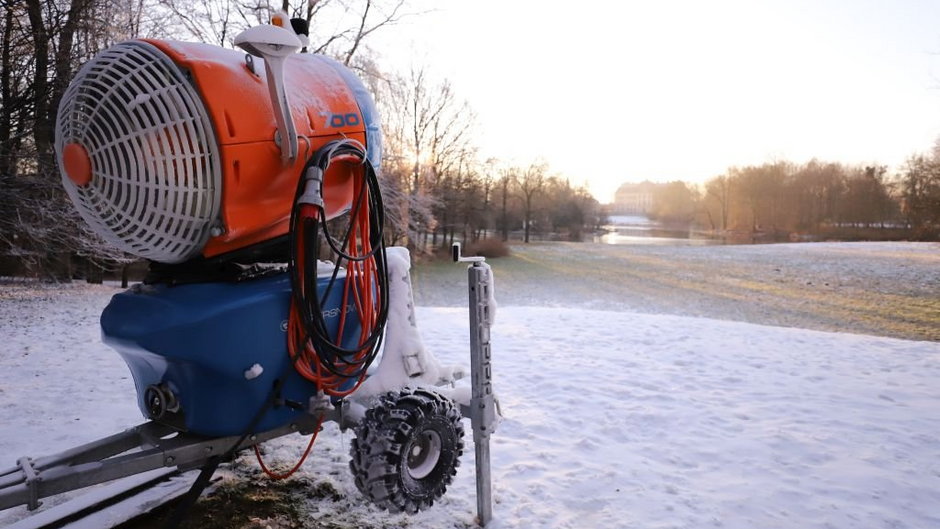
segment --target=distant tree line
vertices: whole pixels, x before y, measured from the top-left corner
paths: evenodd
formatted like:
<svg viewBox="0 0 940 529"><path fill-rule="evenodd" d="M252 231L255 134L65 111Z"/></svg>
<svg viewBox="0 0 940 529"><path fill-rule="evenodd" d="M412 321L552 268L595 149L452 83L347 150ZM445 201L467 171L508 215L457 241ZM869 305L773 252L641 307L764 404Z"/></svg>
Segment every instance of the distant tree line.
<svg viewBox="0 0 940 529"><path fill-rule="evenodd" d="M53 148L56 113L63 93L79 67L102 49L129 38L146 37L201 41L230 47L235 34L269 16L269 1L262 0L4 0L0 25L0 275L19 274L66 279L80 276L99 281L103 272L120 268L134 260L101 241L78 216L62 188ZM598 205L586 190L550 174L545 164L534 163L517 167L479 158L473 142L473 113L447 81L435 82L425 67L403 74L383 70L367 42L370 36L416 13L402 0L336 0L298 1L272 0L270 7L287 9L292 17L304 18L311 27L310 44L305 52L329 54L355 70L372 87L384 118L386 155L383 166L389 214L388 240L427 252L456 240L473 241L485 238L550 236L578 239L600 222Z"/></svg>
<svg viewBox="0 0 940 529"><path fill-rule="evenodd" d="M551 174L548 165L538 161L523 165L504 163L494 159L482 159L475 143L475 116L468 102L459 100L448 80L433 81L426 69L415 67L409 74L387 77L372 85L383 113L386 144L383 163L384 194L392 222L386 231L391 244L404 244L423 253L449 247L455 241L473 243L482 239L497 238L503 241L518 239L528 243L533 237L579 240L602 223L602 214L599 204L583 186L574 186L567 180Z"/></svg>
<svg viewBox="0 0 940 529"><path fill-rule="evenodd" d="M929 154L912 155L895 174L889 174L887 166L857 166L813 160L803 164L781 161L755 166L735 167L697 187L679 181L659 186L654 194L650 218L669 223L689 224L721 233L765 237L776 240L803 236L840 234L851 237L902 238L937 240L940 235L940 142Z"/></svg>

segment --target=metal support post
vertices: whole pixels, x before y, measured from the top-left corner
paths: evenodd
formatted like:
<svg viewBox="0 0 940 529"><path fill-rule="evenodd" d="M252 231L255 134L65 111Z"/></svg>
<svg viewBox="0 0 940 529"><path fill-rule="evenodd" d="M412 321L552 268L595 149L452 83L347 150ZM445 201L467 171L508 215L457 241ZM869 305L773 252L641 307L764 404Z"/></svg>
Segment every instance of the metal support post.
<svg viewBox="0 0 940 529"><path fill-rule="evenodd" d="M475 449L477 504L478 520L481 526L486 526L492 518L492 490L490 464L490 436L496 427L496 403L492 385L491 349L490 340L491 309L490 305L492 282L491 270L482 257L461 257L459 244L454 246L454 261L471 262L468 269L471 369L471 392L470 413Z"/></svg>

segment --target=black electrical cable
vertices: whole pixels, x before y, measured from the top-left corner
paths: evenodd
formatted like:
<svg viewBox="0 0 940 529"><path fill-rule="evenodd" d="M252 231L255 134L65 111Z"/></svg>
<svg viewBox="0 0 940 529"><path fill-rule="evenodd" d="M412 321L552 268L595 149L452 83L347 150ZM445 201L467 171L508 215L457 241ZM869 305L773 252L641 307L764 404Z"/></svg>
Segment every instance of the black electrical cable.
<svg viewBox="0 0 940 529"><path fill-rule="evenodd" d="M376 256L376 266L380 304L378 323L370 335L361 345L354 349L346 349L339 344L341 337L331 341L323 319L316 316L321 316L320 303L313 304L313 332L311 339L323 367L335 375L347 378L357 378L373 361L381 346L382 332L387 315L387 266L385 259L381 228L384 223L382 215L383 209L374 170L367 166L366 171L370 202L370 211L376 214L370 214L370 243L374 244L369 252L360 256L353 256L344 251L347 247L352 226L348 229L341 248L337 248L333 237L329 234L328 225L323 224L324 235L334 252L338 254L337 265L341 264L343 260L360 261ZM307 265L314 269L307 272L308 277L315 274L315 266L319 245L312 247L310 259L306 260ZM364 186L350 214L350 218L355 218L361 208L365 188ZM361 353L369 347L369 354L360 360L351 361L349 356ZM333 367L338 363L357 369L352 372L346 370L340 371Z"/></svg>
<svg viewBox="0 0 940 529"><path fill-rule="evenodd" d="M332 141L319 149L306 165L298 185L290 222L290 254L289 267L295 304L300 313L304 334L304 343L298 344L297 350L302 351L308 342L316 353L318 363L332 375L345 379L358 379L372 363L380 351L388 314L388 276L383 234L385 220L384 209L376 172L360 143L347 139ZM376 289L379 302L376 324L365 339L353 349L342 347L343 336L331 336L322 309L336 283L344 262L360 262L374 258L377 284L366 287ZM335 158L352 156L363 165L364 180L350 208L348 225L342 238L338 241L330 232L323 204L313 204L317 211L314 217L302 217L301 208L305 203L300 200L306 190L308 169L317 168L323 176ZM320 255L319 236L320 232L335 256L334 268L322 297L318 293L318 280L317 265ZM358 256L349 246L356 223L364 203L368 203L369 234L368 239L370 250ZM303 239L304 255L299 256L299 243ZM304 272L298 268L298 257L302 257ZM295 362L301 357L298 353Z"/></svg>

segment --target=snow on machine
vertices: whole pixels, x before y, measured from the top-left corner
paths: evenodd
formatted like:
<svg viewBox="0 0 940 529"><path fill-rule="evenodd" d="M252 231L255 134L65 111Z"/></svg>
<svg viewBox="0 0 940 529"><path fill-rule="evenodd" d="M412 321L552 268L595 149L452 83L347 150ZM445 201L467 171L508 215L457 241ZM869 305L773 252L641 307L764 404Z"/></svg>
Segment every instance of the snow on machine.
<svg viewBox="0 0 940 529"><path fill-rule="evenodd" d="M355 430L350 465L358 490L382 508L413 513L430 506L452 481L463 449L463 417L470 417L475 440L479 523L491 519L488 439L496 423L490 364L489 325L492 318L492 275L482 258L463 258L455 247L454 260L470 261L471 393L460 403L448 388L462 370L442 367L423 347L414 322L409 255L404 248L386 248L383 241L384 207L379 187L382 138L374 102L360 80L344 66L324 56L298 53L303 39L281 13L268 24L251 27L234 40L245 53L204 44L132 39L102 51L79 71L61 100L56 129L56 148L63 184L82 217L99 235L122 250L152 262L146 282L114 296L100 318L104 342L120 353L134 377L139 407L149 421L124 432L47 458L20 458L12 468L0 472L0 510L22 503L35 510L43 497L165 467L203 470L184 504L194 501L219 463L266 440L297 432L316 435L325 420Z"/></svg>

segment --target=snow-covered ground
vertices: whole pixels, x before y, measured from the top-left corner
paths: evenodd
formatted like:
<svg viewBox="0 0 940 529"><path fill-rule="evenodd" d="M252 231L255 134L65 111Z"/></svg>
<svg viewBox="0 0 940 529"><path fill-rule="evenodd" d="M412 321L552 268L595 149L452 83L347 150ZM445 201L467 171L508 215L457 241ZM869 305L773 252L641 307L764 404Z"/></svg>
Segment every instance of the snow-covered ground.
<svg viewBox="0 0 940 529"><path fill-rule="evenodd" d="M812 331L692 317L559 307L507 306L502 302L493 333L495 382L505 417L492 441L496 529L521 528L896 528L929 529L940 525L940 343ZM119 356L98 342L97 317L115 288L75 285L62 291L0 285L0 466L11 466L20 455L41 455L120 430L142 421L135 404L133 384ZM469 434L460 472L443 501L414 517L381 513L360 499L346 467L350 433L328 426L298 478L332 486L340 497L310 499L305 507L311 528L329 520L336 527L469 527L474 519L473 447ZM420 307L416 315L427 346L446 364L467 364L467 314L461 307ZM306 441L297 435L267 445L268 458L282 467L297 459ZM24 508L0 512L0 527L25 515Z"/></svg>

